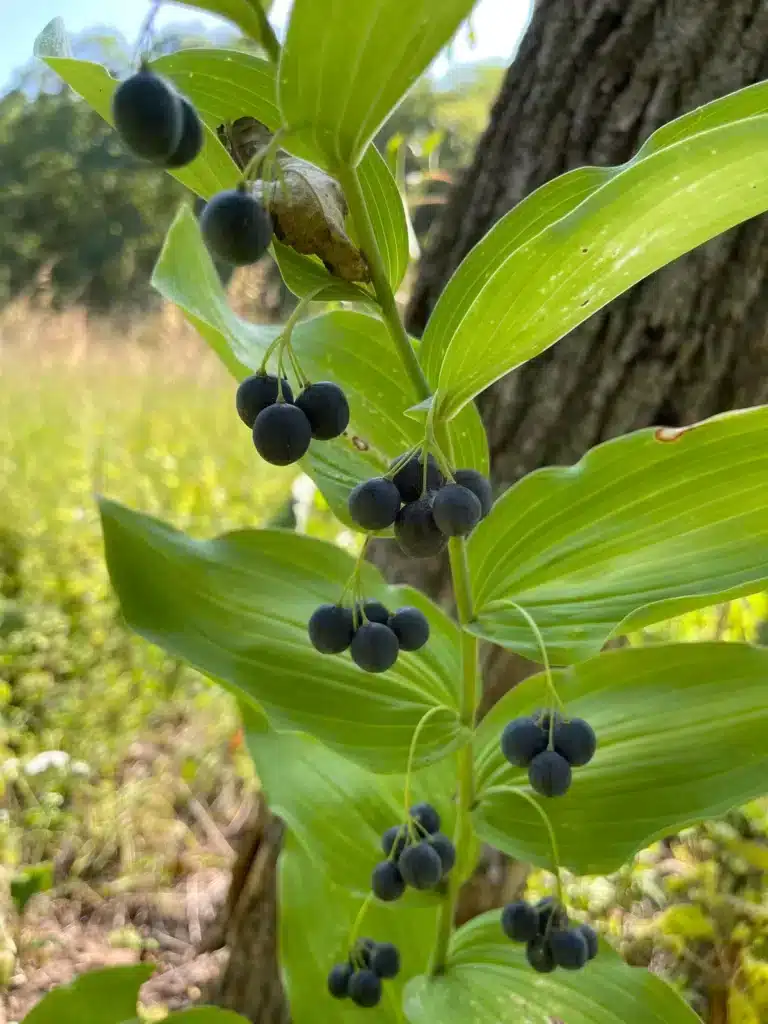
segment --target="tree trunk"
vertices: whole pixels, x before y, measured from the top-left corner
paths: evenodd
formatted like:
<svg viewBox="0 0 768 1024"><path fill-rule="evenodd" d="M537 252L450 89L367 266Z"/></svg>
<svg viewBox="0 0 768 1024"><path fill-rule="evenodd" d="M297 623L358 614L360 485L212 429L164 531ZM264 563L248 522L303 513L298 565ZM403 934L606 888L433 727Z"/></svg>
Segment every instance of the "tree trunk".
<svg viewBox="0 0 768 1024"><path fill-rule="evenodd" d="M409 309L409 329L420 334L443 286L469 250L500 217L538 186L561 173L584 164L619 164L629 159L648 135L663 123L710 100L768 76L768 5L760 0L539 0L520 50L507 75L471 168L444 207L422 264ZM600 441L652 424L682 425L727 409L768 401L768 286L768 230L764 217L727 233L638 285L542 355L490 389L478 399L490 438L494 484L500 490L542 464L571 463ZM257 902L231 931L230 990L242 994L227 1004L258 1024L271 1024L276 1018L265 1014L261 990L274 991L275 955L259 962L250 936L259 933L259 917L274 915L274 893L264 890L265 910ZM389 544L380 546L375 559L396 579L406 579L445 596L445 566L404 562ZM526 666L494 648L488 668L488 703L526 672ZM247 975L247 985L236 983L240 971Z"/></svg>

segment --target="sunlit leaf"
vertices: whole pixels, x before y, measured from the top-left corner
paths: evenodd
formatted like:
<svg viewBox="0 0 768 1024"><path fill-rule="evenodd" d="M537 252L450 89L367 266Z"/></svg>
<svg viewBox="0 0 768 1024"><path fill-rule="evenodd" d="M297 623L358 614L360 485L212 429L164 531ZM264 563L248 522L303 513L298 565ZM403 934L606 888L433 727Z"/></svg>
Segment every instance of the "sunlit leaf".
<svg viewBox="0 0 768 1024"><path fill-rule="evenodd" d="M151 965L139 964L92 971L81 975L70 985L57 988L47 994L24 1018L24 1024L82 1024L86 1021L90 1024L116 1024L134 1018L136 1014L139 988L152 974L154 969Z"/></svg>
<svg viewBox="0 0 768 1024"><path fill-rule="evenodd" d="M435 978L422 977L410 982L405 995L405 1015L412 1024L549 1024L556 1020L576 1024L698 1024L699 1018L673 989L649 971L628 967L608 946L602 945L598 957L583 970L574 972L560 970L548 975L536 975L525 960L525 948L506 939L500 928L498 910L472 920L455 934L446 972Z"/></svg>
<svg viewBox="0 0 768 1024"><path fill-rule="evenodd" d="M431 623L430 642L417 654L401 653L394 668L374 678L355 666L348 654L331 658L315 651L308 639L307 622L320 603L339 601L355 561L338 547L284 530L237 531L209 541L196 541L157 520L102 499L101 512L108 568L127 623L137 632L263 708L275 728L306 730L344 755L376 771L402 772L416 725L430 708L446 706L426 723L419 746L419 764L441 758L465 736L456 716L459 654L457 628L427 598L418 598ZM386 587L374 567L365 565L362 578L366 598L381 600L393 608L402 603L397 590Z"/></svg>
<svg viewBox="0 0 768 1024"><path fill-rule="evenodd" d="M768 406L711 418L687 429L645 429L593 448L576 466L547 468L531 474L505 493L469 540L469 558L477 618L471 628L483 636L540 662L542 653L527 621L511 602L519 604L536 620L552 662L563 665L595 653L612 634L628 632L691 610L763 589L768 577Z"/></svg>
<svg viewBox="0 0 768 1024"><path fill-rule="evenodd" d="M768 769L766 680L768 676L768 649L733 643L663 645L615 650L556 673L556 683L569 715L586 718L598 736L598 751L589 766L574 769L572 787L566 796L542 802L555 828L563 864L578 874L606 874L614 870L651 841L705 819L712 818L765 792ZM499 737L507 721L548 704L543 674L535 676L506 695L480 724L476 746L479 802L473 816L479 837L513 856L551 868L552 862L547 833L533 807L516 793L499 787L528 787L526 771L509 766L499 749Z"/></svg>

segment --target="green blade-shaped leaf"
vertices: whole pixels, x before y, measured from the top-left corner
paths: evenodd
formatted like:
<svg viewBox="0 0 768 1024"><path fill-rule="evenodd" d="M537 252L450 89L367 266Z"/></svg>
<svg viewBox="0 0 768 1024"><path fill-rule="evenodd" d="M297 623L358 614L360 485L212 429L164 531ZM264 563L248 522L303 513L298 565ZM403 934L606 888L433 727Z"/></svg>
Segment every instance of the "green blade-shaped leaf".
<svg viewBox="0 0 768 1024"><path fill-rule="evenodd" d="M556 683L570 715L588 719L598 737L598 751L589 766L574 769L573 786L565 797L541 801L556 830L563 864L578 874L610 873L651 841L701 820L715 817L768 791L768 703L766 696L768 649L732 643L666 645L611 651L556 674ZM490 791L497 786L527 787L527 772L510 766L499 751L499 735L508 721L547 703L544 675L535 676L504 697L479 726L476 747L479 803L473 817L479 837L517 858L552 867L547 835L535 810L516 793Z"/></svg>
<svg viewBox="0 0 768 1024"><path fill-rule="evenodd" d="M700 1024L698 1017L672 988L650 972L628 966L603 943L597 958L579 972L559 971L546 976L535 974L526 962L524 947L506 940L501 931L498 912L491 912L473 920L455 934L446 973L434 979L423 977L410 982L405 995L405 1013L411 1024L549 1024L556 1020L574 1024Z"/></svg>
<svg viewBox="0 0 768 1024"><path fill-rule="evenodd" d="M53 70L102 117L111 125L111 99L117 83L102 66L91 62L72 59L68 54L65 31L59 18L40 33L34 51ZM217 192L235 186L240 176L237 167L210 127L206 125L204 146L200 155L187 167L170 173L194 192L206 199Z"/></svg>
<svg viewBox="0 0 768 1024"><path fill-rule="evenodd" d="M471 11L475 0L394 0L332 0L326 4L311 0L295 0L280 63L280 103L286 125L302 134L334 164L355 164L381 125Z"/></svg>
<svg viewBox="0 0 768 1024"><path fill-rule="evenodd" d="M247 115L255 118L272 131L276 131L282 123L277 103L275 69L273 65L252 55L224 49L189 49L153 61L153 67L173 81L193 101L203 117L212 128ZM372 144L366 149L360 164L360 181L390 283L395 290L401 284L409 261L407 221L401 194L387 164ZM319 297L325 300L343 299L359 301L367 296L364 290L333 278L321 263L277 245L276 254L287 283L296 294L305 295L324 282L328 288ZM299 157L312 161L327 170L331 169L322 153L304 144L299 136L284 139L285 146Z"/></svg>
<svg viewBox="0 0 768 1024"><path fill-rule="evenodd" d="M389 461L423 439L424 427L403 414L418 398L399 360L387 328L379 318L346 309L302 321L293 333L293 344L304 369L312 380L332 379L344 388L350 403L351 425L347 437L331 442L314 442L304 463L338 516L347 522L346 501L350 490L361 480L386 470ZM233 314L191 209L181 209L168 234L153 276L153 286L166 298L180 306L237 379L258 367L278 328L255 326ZM476 407L470 406L449 428L458 464L487 472L488 456L486 436ZM245 433L242 443L251 443Z"/></svg>
<svg viewBox="0 0 768 1024"><path fill-rule="evenodd" d="M417 598L431 623L431 640L419 654L401 653L394 669L375 678L354 666L348 654L336 657L321 656L308 642L307 621L318 604L338 601L353 569L353 558L333 545L280 530L239 531L208 541L196 541L157 520L102 499L101 512L108 568L127 623L137 632L263 707L275 727L308 731L344 755L379 772L402 772L415 728L427 710L438 706L457 707L456 682L459 676L458 632L445 615L425 598ZM464 736L454 709L434 714L420 735L418 763L443 757ZM362 578L365 595L396 608L401 602L397 590L385 587L374 567L365 565Z"/></svg>
<svg viewBox="0 0 768 1024"><path fill-rule="evenodd" d="M543 351L605 304L643 278L708 239L768 208L768 116L760 115L718 125L652 151L646 151L621 168L614 168L601 186L592 190L599 177L589 170L582 172L587 197L574 206L582 180L571 175L560 191L551 184L543 195L535 194L528 201L509 213L465 260L441 296L424 334L424 359L432 374L440 363L437 410L444 419L455 415L467 401L506 373ZM548 202L561 203L566 215L554 220ZM544 228L533 234L531 222Z"/></svg>
<svg viewBox="0 0 768 1024"><path fill-rule="evenodd" d="M508 490L469 540L469 559L477 619L472 630L538 661L542 656L527 621L509 602L520 604L536 620L553 663L565 664L596 653L609 637L729 598L762 590L768 577L768 406L715 417L688 428L642 430L596 447L573 467L548 468L533 473Z"/></svg>
<svg viewBox="0 0 768 1024"><path fill-rule="evenodd" d="M86 1021L90 1024L115 1024L135 1017L140 986L152 975L154 969L151 965L141 964L92 971L82 975L70 985L57 988L46 995L24 1018L24 1024L82 1024Z"/></svg>

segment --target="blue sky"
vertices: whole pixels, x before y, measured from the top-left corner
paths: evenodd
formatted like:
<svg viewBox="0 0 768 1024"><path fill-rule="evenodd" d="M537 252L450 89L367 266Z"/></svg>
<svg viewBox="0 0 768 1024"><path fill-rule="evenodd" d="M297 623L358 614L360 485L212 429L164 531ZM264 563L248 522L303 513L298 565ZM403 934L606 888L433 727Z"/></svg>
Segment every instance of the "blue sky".
<svg viewBox="0 0 768 1024"><path fill-rule="evenodd" d="M73 34L94 25L110 25L119 29L130 40L134 39L148 8L148 0L0 0L2 31L0 35L0 85L7 81L14 68L24 65L31 56L34 39L40 30L54 17L61 16ZM529 15L530 0L479 0L473 18L476 46L471 46L466 33L462 33L455 45L451 58L457 61L492 58L510 58ZM159 23L208 20L213 25L217 20L175 3L166 3L161 11ZM291 0L275 0L273 11L276 25L284 24Z"/></svg>

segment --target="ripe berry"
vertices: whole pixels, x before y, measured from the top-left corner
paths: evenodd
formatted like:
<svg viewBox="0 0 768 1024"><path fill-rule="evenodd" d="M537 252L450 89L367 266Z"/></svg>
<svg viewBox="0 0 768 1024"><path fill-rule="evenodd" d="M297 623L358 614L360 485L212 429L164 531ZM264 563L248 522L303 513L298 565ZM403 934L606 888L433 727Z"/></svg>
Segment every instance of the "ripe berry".
<svg viewBox="0 0 768 1024"><path fill-rule="evenodd" d="M429 837L428 841L432 848L437 852L441 862L442 877L446 876L454 867L456 859L456 850L454 845L450 839L442 833L439 832Z"/></svg>
<svg viewBox="0 0 768 1024"><path fill-rule="evenodd" d="M287 403L277 403L264 409L258 414L253 427L253 439L257 450L264 460L273 465L284 466L297 462L308 450L311 439L311 430L309 422L303 412L295 406Z"/></svg>
<svg viewBox="0 0 768 1024"><path fill-rule="evenodd" d="M427 643L430 633L429 619L418 609L410 606L406 606L399 609L389 617L388 624L398 638L401 650L410 651L416 651L420 649Z"/></svg>
<svg viewBox="0 0 768 1024"><path fill-rule="evenodd" d="M530 717L520 717L509 722L503 730L500 743L502 752L507 760L513 765L520 767L527 767L535 757L545 751L547 747L547 733Z"/></svg>
<svg viewBox="0 0 768 1024"><path fill-rule="evenodd" d="M433 507L433 517L440 531L448 537L468 535L481 519L481 503L472 491L458 484L450 483L437 492L434 498Z"/></svg>
<svg viewBox="0 0 768 1024"><path fill-rule="evenodd" d="M350 494L348 501L349 514L353 521L364 530L382 530L392 525L398 513L401 501L399 492L392 481L382 477L370 479L357 485Z"/></svg>
<svg viewBox="0 0 768 1024"><path fill-rule="evenodd" d="M399 859L398 866L407 885L420 890L433 889L439 882L442 876L442 867L441 860L437 852L426 842L421 842L406 848Z"/></svg>
<svg viewBox="0 0 768 1024"><path fill-rule="evenodd" d="M537 755L530 764L528 774L531 787L541 795L550 797L564 796L570 787L572 774L570 765L560 754L551 750L547 750Z"/></svg>
<svg viewBox="0 0 768 1024"><path fill-rule="evenodd" d="M313 437L320 440L330 440L339 436L346 430L350 419L350 411L346 396L341 388L335 383L324 381L308 385L296 399L296 405L303 410L311 425Z"/></svg>
<svg viewBox="0 0 768 1024"><path fill-rule="evenodd" d="M366 671L374 673L383 672L392 667L397 659L399 648L397 638L389 627L375 622L367 622L357 629L351 643L351 655L356 664Z"/></svg>
<svg viewBox="0 0 768 1024"><path fill-rule="evenodd" d="M535 908L525 901L520 900L509 903L503 908L501 916L501 926L507 937L516 942L528 942L536 938L539 934L539 916Z"/></svg>
<svg viewBox="0 0 768 1024"><path fill-rule="evenodd" d="M538 916L539 928L539 934L543 936L551 929L565 929L568 923L568 917L564 907L560 904L552 897L547 897L542 899L536 904L535 909Z"/></svg>
<svg viewBox="0 0 768 1024"><path fill-rule="evenodd" d="M579 928L563 930L553 930L549 937L549 943L555 963L559 967L569 970L578 970L585 966L588 959L588 948L586 939Z"/></svg>
<svg viewBox="0 0 768 1024"><path fill-rule="evenodd" d="M579 767L588 764L593 758L597 744L595 732L587 722L580 718L575 718L568 721L560 721L555 724L554 733L554 749L565 758L572 767Z"/></svg>
<svg viewBox="0 0 768 1024"><path fill-rule="evenodd" d="M247 193L244 186L216 194L207 204L200 217L200 227L204 239L213 256L223 261L240 266L255 263L264 255L270 243L273 230L272 220L266 209L253 197Z"/></svg>
<svg viewBox="0 0 768 1024"><path fill-rule="evenodd" d="M422 495L424 491L424 468L423 455L413 455L398 471L393 477L393 481L400 493L403 503L416 502ZM444 482L444 477L433 455L429 454L427 458L427 468L426 491L434 491L441 487ZM390 470L396 465L399 460L395 460L390 466Z"/></svg>
<svg viewBox="0 0 768 1024"><path fill-rule="evenodd" d="M397 861L407 845L408 839L406 827L402 825L396 825L386 830L382 837L381 843L381 847L385 855L389 857L394 848L393 860Z"/></svg>
<svg viewBox="0 0 768 1024"><path fill-rule="evenodd" d="M238 387L236 394L236 406L238 414L247 427L253 428L256 417L264 409L278 401L280 388L277 377L269 374L253 374L242 381ZM293 403L293 393L287 380L282 378L282 399L287 403Z"/></svg>
<svg viewBox="0 0 768 1024"><path fill-rule="evenodd" d="M184 122L182 100L170 84L147 68L143 68L117 86L112 99L112 111L115 127L127 148L136 155L161 165L165 164L177 150L181 142Z"/></svg>
<svg viewBox="0 0 768 1024"><path fill-rule="evenodd" d="M359 1006L369 1008L377 1005L381 999L382 987L380 978L370 969L365 968L354 973L349 982L348 993L353 1002Z"/></svg>
<svg viewBox="0 0 768 1024"><path fill-rule="evenodd" d="M485 518L491 510L493 498L491 485L487 478L477 471L472 469L459 469L454 472L454 479L456 483L473 492L480 502L481 508L481 517Z"/></svg>
<svg viewBox="0 0 768 1024"><path fill-rule="evenodd" d="M590 925L585 923L580 925L579 928L584 938L587 945L588 960L591 961L597 956L599 949L599 944L597 932Z"/></svg>
<svg viewBox="0 0 768 1024"><path fill-rule="evenodd" d="M334 998L341 999L347 997L348 991L349 983L353 975L353 967L348 963L336 964L329 973L327 981L328 991Z"/></svg>
<svg viewBox="0 0 768 1024"><path fill-rule="evenodd" d="M434 834L438 832L440 828L441 822L439 814L433 806L425 802L421 802L411 807L409 813L411 817L420 825L422 830L430 834Z"/></svg>
<svg viewBox="0 0 768 1024"><path fill-rule="evenodd" d="M182 131L179 143L164 165L167 169L177 169L188 165L200 154L204 141L204 132L202 123L194 107L186 97L180 96L182 116Z"/></svg>
<svg viewBox="0 0 768 1024"><path fill-rule="evenodd" d="M376 897L385 902L389 902L399 899L405 891L405 883L397 864L392 860L386 860L377 864L372 873L371 888Z"/></svg>
<svg viewBox="0 0 768 1024"><path fill-rule="evenodd" d="M401 548L405 554L415 558L435 556L446 546L446 536L438 529L432 514L432 501L429 495L416 501L404 505L397 514L395 522L395 535Z"/></svg>
<svg viewBox="0 0 768 1024"><path fill-rule="evenodd" d="M358 604L356 609L358 621L362 620L363 616L370 622L376 622L387 626L390 617L388 609L380 602L376 601L367 601L362 604Z"/></svg>
<svg viewBox="0 0 768 1024"><path fill-rule="evenodd" d="M318 607L310 618L308 626L310 641L317 650L326 654L337 654L346 650L351 644L354 633L352 614L351 610L339 605L325 604Z"/></svg>
<svg viewBox="0 0 768 1024"><path fill-rule="evenodd" d="M396 977L400 969L400 955L396 946L391 943L376 943L370 958L370 968L378 977L388 979Z"/></svg>
<svg viewBox="0 0 768 1024"><path fill-rule="evenodd" d="M554 959L548 940L540 937L528 942L526 950L526 956L529 963L533 969L539 973L550 973L555 970L556 965Z"/></svg>

